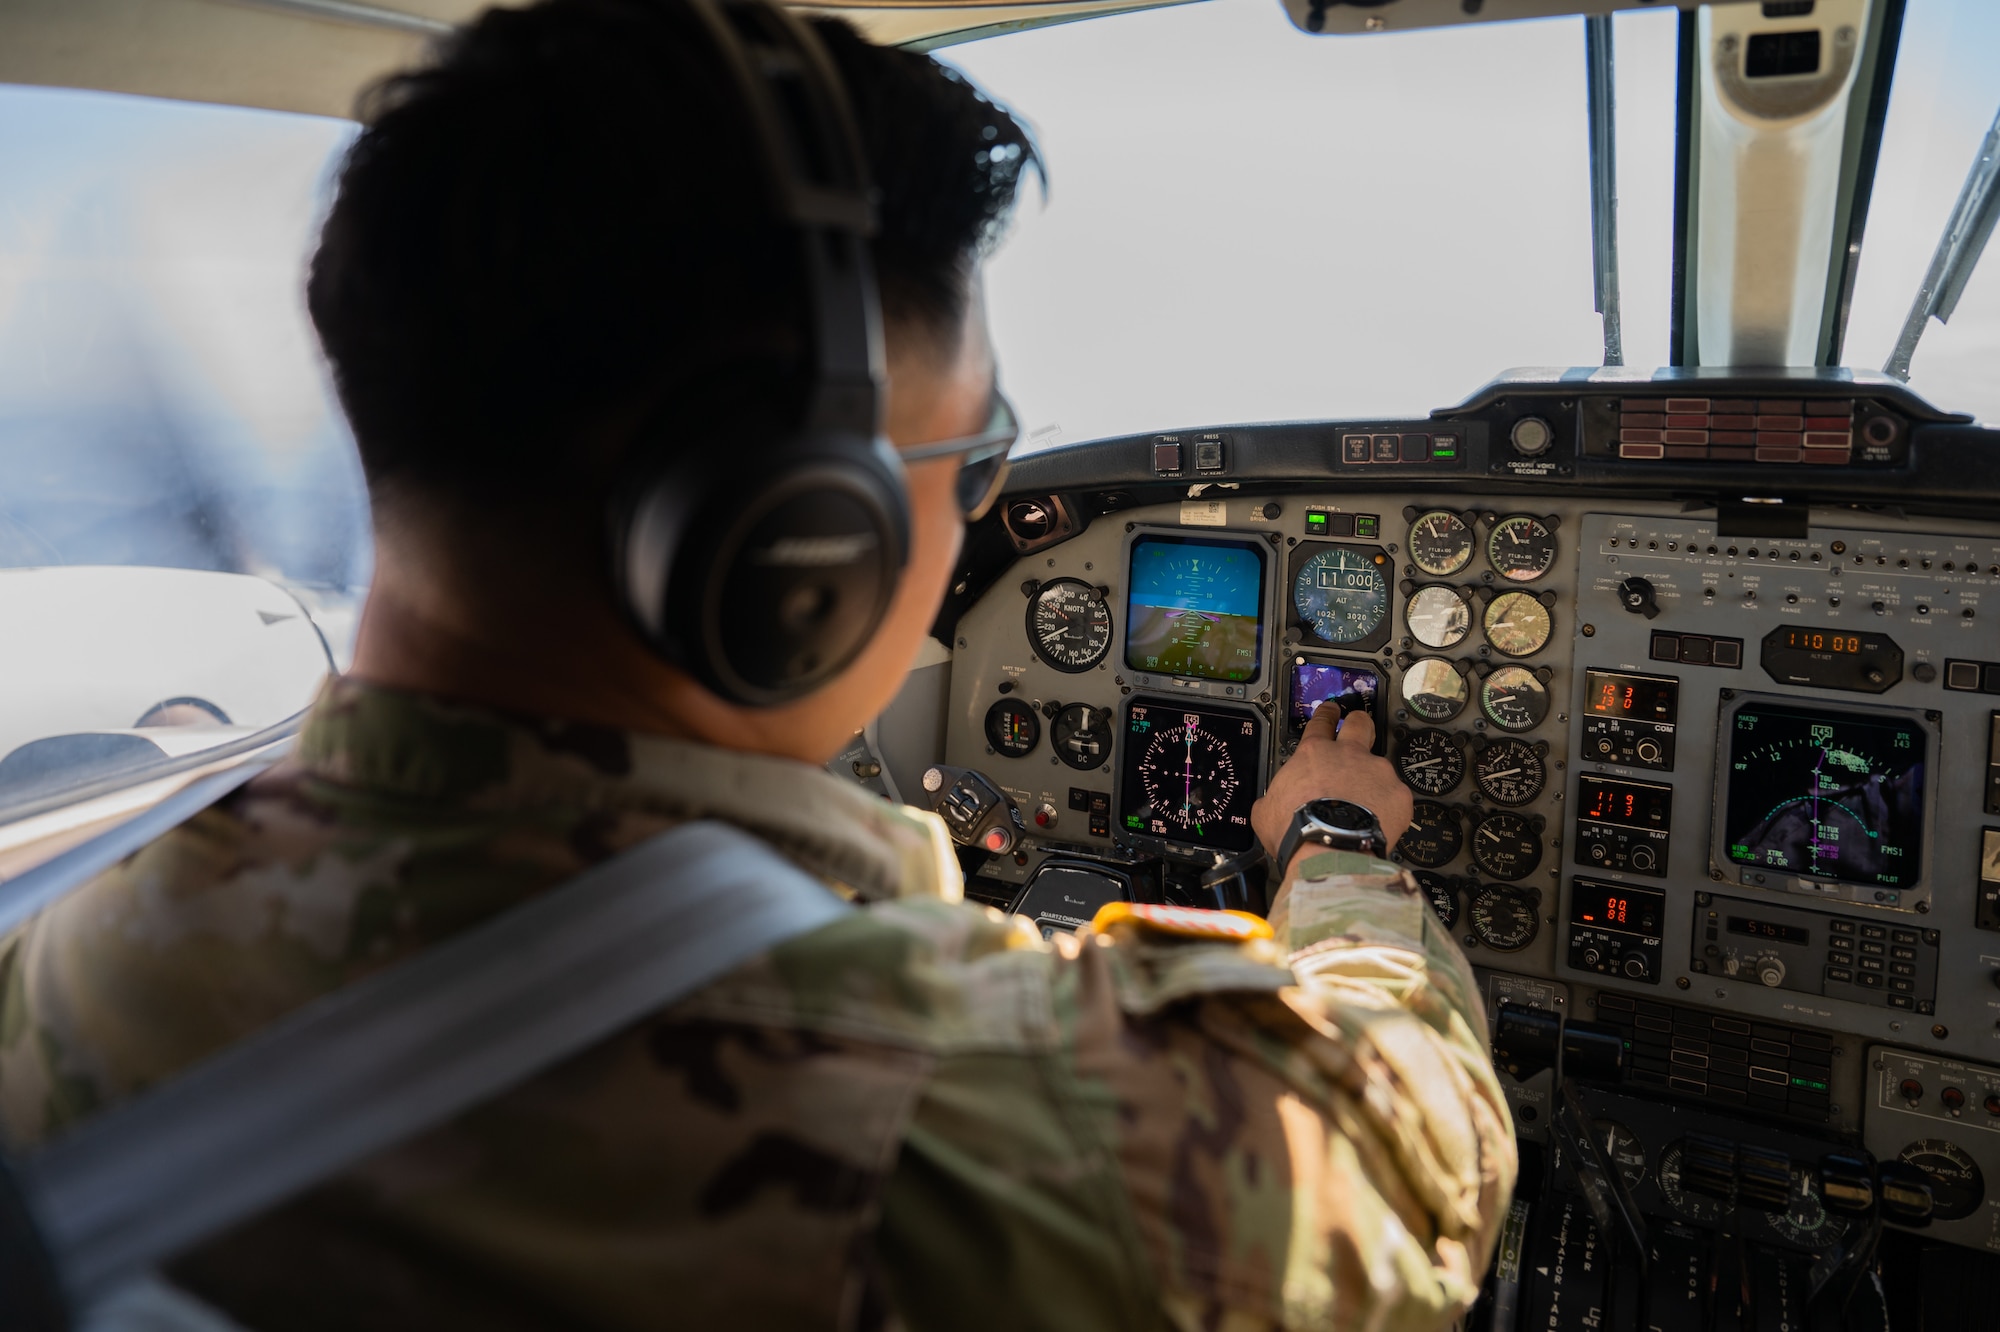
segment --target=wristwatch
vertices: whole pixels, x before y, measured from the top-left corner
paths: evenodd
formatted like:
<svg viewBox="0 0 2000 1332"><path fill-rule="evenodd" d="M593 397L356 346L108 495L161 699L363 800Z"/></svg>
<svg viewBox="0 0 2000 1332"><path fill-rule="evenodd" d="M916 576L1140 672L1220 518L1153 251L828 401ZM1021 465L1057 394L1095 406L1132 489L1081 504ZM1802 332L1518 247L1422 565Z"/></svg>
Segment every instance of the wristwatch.
<svg viewBox="0 0 2000 1332"><path fill-rule="evenodd" d="M1386 837L1376 816L1364 807L1348 801L1316 799L1306 803L1296 812L1279 848L1276 864L1276 872L1283 875L1301 845L1308 842L1334 849L1356 851L1379 858L1387 853Z"/></svg>

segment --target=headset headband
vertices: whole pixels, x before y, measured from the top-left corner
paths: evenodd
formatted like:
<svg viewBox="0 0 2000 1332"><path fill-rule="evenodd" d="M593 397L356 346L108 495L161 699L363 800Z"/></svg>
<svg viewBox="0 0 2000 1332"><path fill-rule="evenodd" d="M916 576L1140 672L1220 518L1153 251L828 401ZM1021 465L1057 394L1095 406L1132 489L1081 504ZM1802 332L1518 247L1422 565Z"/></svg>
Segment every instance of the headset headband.
<svg viewBox="0 0 2000 1332"><path fill-rule="evenodd" d="M858 131L834 64L809 26L777 5L758 0L688 0L689 6L710 33L747 110L775 211L799 236L802 268L810 291L813 377L803 426L810 431L847 431L872 440L878 433L884 359L879 308L866 242L875 230L873 199Z"/></svg>

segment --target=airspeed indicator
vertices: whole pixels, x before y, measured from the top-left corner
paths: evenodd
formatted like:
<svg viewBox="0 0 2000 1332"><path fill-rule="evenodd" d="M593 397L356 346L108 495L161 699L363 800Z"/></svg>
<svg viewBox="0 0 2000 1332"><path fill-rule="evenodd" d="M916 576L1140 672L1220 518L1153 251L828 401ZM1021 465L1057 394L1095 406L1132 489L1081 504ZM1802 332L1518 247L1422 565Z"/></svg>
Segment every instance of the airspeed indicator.
<svg viewBox="0 0 2000 1332"><path fill-rule="evenodd" d="M1111 611L1097 589L1077 578L1058 578L1041 584L1029 599L1027 630L1031 645L1041 660L1058 671L1074 674L1090 670L1104 660L1112 643Z"/></svg>

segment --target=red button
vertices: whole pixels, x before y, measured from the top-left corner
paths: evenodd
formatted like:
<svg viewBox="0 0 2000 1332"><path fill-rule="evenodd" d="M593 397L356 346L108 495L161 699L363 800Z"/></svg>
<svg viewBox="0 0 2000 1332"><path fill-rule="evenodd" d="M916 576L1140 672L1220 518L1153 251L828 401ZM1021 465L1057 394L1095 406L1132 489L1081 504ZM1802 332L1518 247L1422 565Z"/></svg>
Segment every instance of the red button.
<svg viewBox="0 0 2000 1332"><path fill-rule="evenodd" d="M983 839L986 849L996 853L1005 851L1011 842L1011 837L1005 828L996 827L990 830Z"/></svg>

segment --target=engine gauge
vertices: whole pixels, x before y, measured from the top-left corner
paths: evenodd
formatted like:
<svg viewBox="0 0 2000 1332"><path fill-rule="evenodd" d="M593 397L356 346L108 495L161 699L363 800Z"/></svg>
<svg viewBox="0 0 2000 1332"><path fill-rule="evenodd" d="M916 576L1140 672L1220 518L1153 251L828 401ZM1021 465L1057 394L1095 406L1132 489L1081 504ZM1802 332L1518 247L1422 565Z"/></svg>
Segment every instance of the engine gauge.
<svg viewBox="0 0 2000 1332"><path fill-rule="evenodd" d="M1471 629L1471 613L1465 600L1455 589L1433 584L1419 589L1409 598L1405 608L1405 621L1411 636L1423 645L1436 649L1451 648L1466 638Z"/></svg>
<svg viewBox="0 0 2000 1332"><path fill-rule="evenodd" d="M1433 911L1446 930L1454 929L1459 913L1459 906L1456 886L1452 881L1440 875L1426 871L1418 871L1413 875L1426 896Z"/></svg>
<svg viewBox="0 0 2000 1332"><path fill-rule="evenodd" d="M1498 951L1517 951L1532 942L1538 931L1538 903L1527 890L1505 885L1487 885L1478 891L1471 902L1469 916L1472 933L1484 945Z"/></svg>
<svg viewBox="0 0 2000 1332"><path fill-rule="evenodd" d="M1449 807L1435 801L1417 800L1414 805L1411 822L1394 849L1407 862L1424 868L1435 869L1446 865L1458 854L1463 842L1463 834L1458 814Z"/></svg>
<svg viewBox="0 0 2000 1332"><path fill-rule="evenodd" d="M1494 650L1508 657L1525 657L1539 651L1548 643L1553 631L1552 613L1535 595L1524 592L1506 592L1495 598L1486 608L1482 623L1487 640Z"/></svg>
<svg viewBox="0 0 2000 1332"><path fill-rule="evenodd" d="M1464 569L1471 560L1475 545L1474 534L1464 519L1452 511L1440 509L1423 513L1410 526L1408 549L1412 561L1421 572L1434 577L1448 577Z"/></svg>
<svg viewBox="0 0 2000 1332"><path fill-rule="evenodd" d="M1493 725L1509 731L1526 731L1540 725L1547 715L1549 703L1547 690L1535 673L1524 667L1509 665L1495 670L1482 681L1480 693L1481 710Z"/></svg>
<svg viewBox="0 0 2000 1332"><path fill-rule="evenodd" d="M1041 729L1040 719L1032 707L1019 699L1003 699L991 705L985 717L984 728L988 742L997 753L1010 757L1022 757L1033 751L1039 742Z"/></svg>
<svg viewBox="0 0 2000 1332"><path fill-rule="evenodd" d="M1093 669L1106 658L1112 642L1111 609L1095 587L1075 578L1061 578L1042 583L1030 598L1027 613L1027 632L1032 649L1044 663L1063 673L1079 673Z"/></svg>
<svg viewBox="0 0 2000 1332"><path fill-rule="evenodd" d="M1437 722L1450 720L1463 709L1470 695L1467 683L1454 664L1441 658L1422 658L1412 663L1404 673L1400 685L1403 702L1410 711L1427 720Z"/></svg>
<svg viewBox="0 0 2000 1332"><path fill-rule="evenodd" d="M1400 778L1413 790L1426 795L1441 796L1455 789L1463 778L1466 768L1466 759L1457 741L1447 732L1429 728L1411 731L1397 747L1393 761Z"/></svg>
<svg viewBox="0 0 2000 1332"><path fill-rule="evenodd" d="M1050 729L1051 743L1058 758L1074 769L1088 771L1102 766L1110 758L1112 714L1109 709L1079 703L1068 705L1060 710L1052 721Z"/></svg>
<svg viewBox="0 0 2000 1332"><path fill-rule="evenodd" d="M1518 880L1533 872L1540 863L1542 852L1540 836L1534 825L1525 815L1505 811L1497 811L1489 814L1477 824L1471 836L1471 856L1477 866L1495 879Z"/></svg>
<svg viewBox="0 0 2000 1332"><path fill-rule="evenodd" d="M1293 581L1294 605L1301 625L1325 644L1357 644L1375 635L1382 626L1389 607L1388 557L1382 551L1333 546L1320 549L1299 563Z"/></svg>
<svg viewBox="0 0 2000 1332"><path fill-rule="evenodd" d="M1898 1160L1923 1170L1931 1179L1934 1204L1933 1219L1957 1221L1973 1214L1985 1200L1983 1174L1975 1160L1955 1143L1944 1139L1920 1139L1905 1146L1898 1154Z"/></svg>
<svg viewBox="0 0 2000 1332"><path fill-rule="evenodd" d="M1557 553L1556 539L1552 531L1541 519L1528 515L1516 515L1501 519L1487 538L1488 559L1495 571L1510 582L1528 582L1542 577L1553 564Z"/></svg>
<svg viewBox="0 0 2000 1332"><path fill-rule="evenodd" d="M1815 1171L1805 1166L1793 1166L1788 1208L1784 1213L1768 1215L1767 1219L1773 1230L1792 1243L1808 1249L1824 1249L1843 1238L1848 1228L1847 1218L1826 1211Z"/></svg>
<svg viewBox="0 0 2000 1332"><path fill-rule="evenodd" d="M1629 1127L1615 1120L1599 1118L1592 1125L1594 1135L1608 1165L1616 1171L1628 1191L1637 1191L1647 1179L1647 1158L1643 1143Z"/></svg>
<svg viewBox="0 0 2000 1332"><path fill-rule="evenodd" d="M1732 1211L1730 1204L1711 1195L1690 1191L1683 1186L1681 1176L1684 1153L1684 1143L1677 1141L1662 1150L1658 1168L1658 1181L1662 1195L1675 1212L1691 1220L1712 1225L1723 1221Z"/></svg>
<svg viewBox="0 0 2000 1332"><path fill-rule="evenodd" d="M1546 762L1539 746L1508 736L1490 743L1478 752L1473 762L1474 779L1479 791L1494 804L1505 806L1525 805L1536 799L1545 788L1547 776Z"/></svg>

